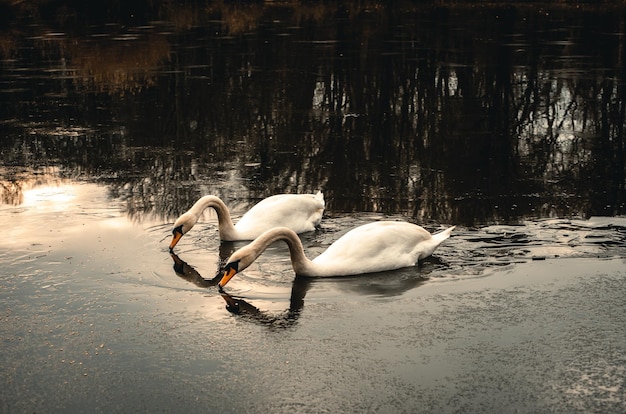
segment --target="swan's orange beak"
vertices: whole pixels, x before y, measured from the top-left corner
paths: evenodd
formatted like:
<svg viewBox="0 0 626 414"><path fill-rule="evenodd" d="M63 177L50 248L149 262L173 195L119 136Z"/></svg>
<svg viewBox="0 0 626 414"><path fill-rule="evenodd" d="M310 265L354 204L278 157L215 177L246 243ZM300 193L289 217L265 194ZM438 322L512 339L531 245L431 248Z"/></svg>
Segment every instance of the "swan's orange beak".
<svg viewBox="0 0 626 414"><path fill-rule="evenodd" d="M224 274L222 278L218 284L219 288L221 288L225 286L232 277L234 277L238 270L234 267L228 267L227 269L226 267Z"/></svg>
<svg viewBox="0 0 626 414"><path fill-rule="evenodd" d="M170 251L173 250L173 249L182 237L183 236L182 232L175 231L173 234L173 237L169 247Z"/></svg>

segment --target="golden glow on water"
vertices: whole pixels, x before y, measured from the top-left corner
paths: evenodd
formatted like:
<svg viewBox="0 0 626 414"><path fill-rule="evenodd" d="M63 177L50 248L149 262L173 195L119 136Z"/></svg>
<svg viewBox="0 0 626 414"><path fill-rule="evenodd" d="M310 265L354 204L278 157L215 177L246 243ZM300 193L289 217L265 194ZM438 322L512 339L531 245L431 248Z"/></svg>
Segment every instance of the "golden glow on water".
<svg viewBox="0 0 626 414"><path fill-rule="evenodd" d="M56 186L52 186L43 186L24 191L23 196L22 206L27 207L35 206L39 209L44 209L48 211L63 211L68 209L72 200L76 199L77 193L75 185L60 185Z"/></svg>
<svg viewBox="0 0 626 414"><path fill-rule="evenodd" d="M33 205L34 200L37 198L41 199L46 192L45 188L52 189L56 189L70 186L69 181L60 177L60 167L55 166L33 169L24 168L26 169L15 171L10 168L0 168L0 200L0 204L18 206Z"/></svg>

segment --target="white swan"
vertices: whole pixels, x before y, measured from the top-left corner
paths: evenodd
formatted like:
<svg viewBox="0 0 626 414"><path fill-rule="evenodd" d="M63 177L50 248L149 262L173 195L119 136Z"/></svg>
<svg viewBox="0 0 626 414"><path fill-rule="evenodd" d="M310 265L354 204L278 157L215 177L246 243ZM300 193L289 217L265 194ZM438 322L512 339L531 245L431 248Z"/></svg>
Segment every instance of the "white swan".
<svg viewBox="0 0 626 414"><path fill-rule="evenodd" d="M267 231L252 242L233 253L225 266L219 288L224 287L234 275L248 267L269 245L278 240L285 240L289 248L293 269L297 275L315 277L324 277L362 274L396 269L415 265L418 260L430 256L442 242L449 237L454 226L433 235L423 228L412 223L391 221L379 221L356 227L345 234L332 244L322 253L311 261L306 257L299 237L292 231L286 228L277 228Z"/></svg>
<svg viewBox="0 0 626 414"><path fill-rule="evenodd" d="M243 215L236 225L233 224L229 211L224 202L218 196L208 195L201 198L186 212L175 221L172 233L173 237L169 247L171 251L183 236L194 226L206 208L211 207L217 211L218 220L219 238L224 241L253 240L265 231L275 227L282 226L289 228L298 233L312 231L320 224L325 206L323 194L319 192L315 194L280 194L269 197L259 202Z"/></svg>

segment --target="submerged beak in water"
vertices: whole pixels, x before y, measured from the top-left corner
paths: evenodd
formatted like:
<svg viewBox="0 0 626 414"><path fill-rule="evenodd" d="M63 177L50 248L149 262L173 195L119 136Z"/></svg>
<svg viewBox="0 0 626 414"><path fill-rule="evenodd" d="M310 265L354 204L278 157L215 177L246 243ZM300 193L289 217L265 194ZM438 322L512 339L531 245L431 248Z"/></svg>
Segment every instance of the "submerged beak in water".
<svg viewBox="0 0 626 414"><path fill-rule="evenodd" d="M234 277L238 270L238 262L234 262L232 263L228 263L225 268L223 276L218 285L220 289L224 287L232 277Z"/></svg>

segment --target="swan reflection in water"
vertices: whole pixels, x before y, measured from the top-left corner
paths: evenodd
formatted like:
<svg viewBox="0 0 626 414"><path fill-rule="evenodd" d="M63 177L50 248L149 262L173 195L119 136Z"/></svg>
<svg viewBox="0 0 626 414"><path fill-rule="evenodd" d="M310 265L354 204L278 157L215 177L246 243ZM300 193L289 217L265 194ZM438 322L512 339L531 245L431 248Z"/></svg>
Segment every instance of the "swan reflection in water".
<svg viewBox="0 0 626 414"><path fill-rule="evenodd" d="M219 271L222 269L226 261L235 250L235 244L232 242L221 242L219 248L219 252L218 273L211 279L206 279L193 267L184 261L176 254L172 251L170 251L170 255L174 263L173 268L177 276L202 288L217 286L222 276Z"/></svg>
<svg viewBox="0 0 626 414"><path fill-rule="evenodd" d="M305 277L296 277L293 282L290 299L289 306L285 311L276 314L260 310L260 309L240 297L233 296L220 289L220 293L226 304L226 309L233 314L240 316L260 324L276 327L286 328L295 324L299 318L304 305L304 299L311 286L312 279Z"/></svg>
<svg viewBox="0 0 626 414"><path fill-rule="evenodd" d="M294 324L297 320L304 305L304 298L310 287L312 279L304 277L296 277L292 286L290 304L287 310L278 314L274 314L267 312L261 310L240 297L233 296L225 292L220 289L220 295L226 304L226 308L230 313L241 316L262 324L283 327L287 327ZM187 263L174 253L169 253L174 263L173 268L177 276L199 287L204 288L216 287L221 279L222 273L218 271L216 276L210 279L204 277L192 266ZM232 243L226 243L223 253L220 245L220 263L229 257L233 249Z"/></svg>
<svg viewBox="0 0 626 414"><path fill-rule="evenodd" d="M219 274L212 279L206 279L194 268L181 259L174 253L169 253L174 262L173 268L177 276L199 287L203 288L207 288L217 286L222 277Z"/></svg>
<svg viewBox="0 0 626 414"><path fill-rule="evenodd" d="M433 264L441 266L442 264L437 258L431 257L421 262L417 267L421 271L415 272L416 267L372 274L319 279L301 276L296 276L293 280L288 309L281 312L274 313L261 310L243 298L231 295L220 289L219 293L226 304L225 308L231 313L248 320L264 325L282 328L288 328L296 323L304 306L304 300L314 281L318 281L325 291L332 290L340 292L335 296L344 296L348 294L361 296L384 297L396 297L421 285L428 280L428 270L422 268L423 264L428 266ZM216 276L210 279L204 278L195 268L184 261L174 253L170 253L174 263L173 268L177 276L201 288L217 287L223 273L222 269L227 259L234 249L233 243L223 243L220 247L220 262Z"/></svg>

